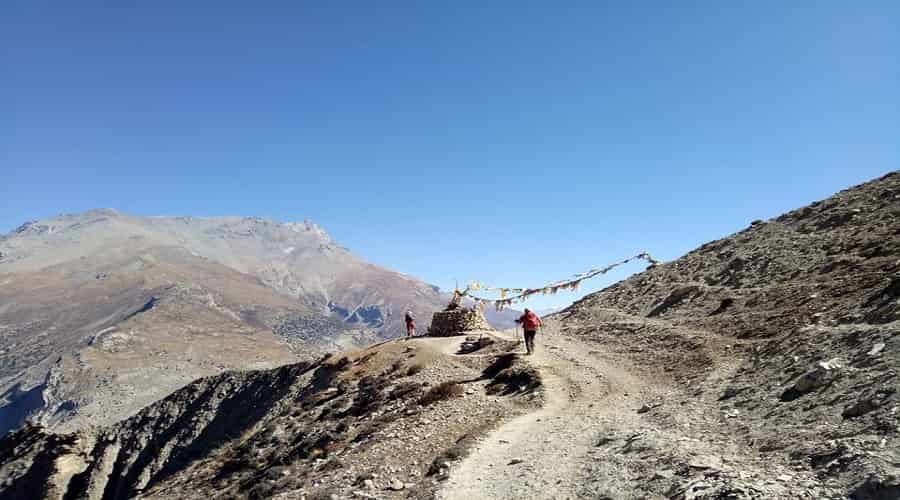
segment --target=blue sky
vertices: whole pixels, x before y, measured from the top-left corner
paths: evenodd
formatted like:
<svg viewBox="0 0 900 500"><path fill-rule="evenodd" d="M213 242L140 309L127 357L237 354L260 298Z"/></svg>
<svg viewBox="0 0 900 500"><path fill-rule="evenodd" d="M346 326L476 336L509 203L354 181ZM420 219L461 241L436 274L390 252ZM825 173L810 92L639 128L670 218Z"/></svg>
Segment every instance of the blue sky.
<svg viewBox="0 0 900 500"><path fill-rule="evenodd" d="M312 218L360 256L447 287L473 279L510 286L535 286L645 250L670 260L702 243L900 167L900 3L892 1L836 2L490 2L205 2L57 2L13 0L0 19L0 232L27 220L106 206L137 214L258 215L284 220ZM566 295L535 301L536 308L559 305L575 298ZM593 289L641 268L638 264L588 288Z"/></svg>

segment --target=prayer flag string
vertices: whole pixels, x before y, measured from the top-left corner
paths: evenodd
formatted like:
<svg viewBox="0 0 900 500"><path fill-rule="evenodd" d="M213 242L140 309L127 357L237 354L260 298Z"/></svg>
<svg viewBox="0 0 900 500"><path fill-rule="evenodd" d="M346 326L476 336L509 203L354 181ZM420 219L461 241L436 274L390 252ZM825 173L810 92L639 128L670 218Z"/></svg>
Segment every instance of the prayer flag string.
<svg viewBox="0 0 900 500"><path fill-rule="evenodd" d="M567 290L578 290L582 281L607 273L615 268L635 260L644 260L650 263L651 267L658 265L658 261L646 251L605 267L592 269L584 273L578 274L567 280L557 281L539 288L524 288L490 287L476 281L470 283L464 291L455 290L454 302L465 296L470 298L482 306L492 302L497 310L501 310L515 303L522 302L534 294L550 295ZM471 291L479 291L499 293L500 299L490 299L471 295Z"/></svg>

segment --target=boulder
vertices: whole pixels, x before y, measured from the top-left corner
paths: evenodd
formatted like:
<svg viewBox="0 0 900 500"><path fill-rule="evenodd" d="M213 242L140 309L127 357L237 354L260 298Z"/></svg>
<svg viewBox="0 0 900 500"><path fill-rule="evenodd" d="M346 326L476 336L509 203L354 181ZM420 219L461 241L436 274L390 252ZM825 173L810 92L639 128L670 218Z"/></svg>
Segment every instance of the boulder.
<svg viewBox="0 0 900 500"><path fill-rule="evenodd" d="M790 401L827 384L834 380L837 376L842 366L838 358L818 362L815 368L798 378L793 385L784 392L781 397L782 401Z"/></svg>
<svg viewBox="0 0 900 500"><path fill-rule="evenodd" d="M886 345L882 342L875 343L871 350L867 353L867 355L872 356L876 356L880 354L884 349Z"/></svg>

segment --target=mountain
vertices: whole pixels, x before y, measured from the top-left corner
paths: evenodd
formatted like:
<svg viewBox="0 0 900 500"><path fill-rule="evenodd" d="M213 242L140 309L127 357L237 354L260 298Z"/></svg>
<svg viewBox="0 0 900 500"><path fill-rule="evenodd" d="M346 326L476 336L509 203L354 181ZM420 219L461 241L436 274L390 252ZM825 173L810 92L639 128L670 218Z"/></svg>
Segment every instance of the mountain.
<svg viewBox="0 0 900 500"><path fill-rule="evenodd" d="M89 422L99 424L115 422L197 378L231 369L265 368L319 356L322 352L359 346L401 334L403 313L409 309L424 319L447 302L436 287L361 260L335 242L324 230L312 223L280 223L256 217L138 217L106 209L27 223L0 238L0 393L6 403L0 408L0 433L18 426L27 416L58 429L75 429Z"/></svg>
<svg viewBox="0 0 900 500"><path fill-rule="evenodd" d="M663 263L588 296L546 319L535 356L523 356L519 341L504 333L388 341L368 348L266 370L226 373L199 379L122 422L65 433L30 425L0 439L0 499L27 498L69 499L328 498L498 499L511 498L665 498L687 500L795 498L881 500L900 498L900 433L898 429L900 346L900 173L895 172L768 221L752 221L746 229L705 245L672 262Z"/></svg>
<svg viewBox="0 0 900 500"><path fill-rule="evenodd" d="M523 314L522 311L511 309L506 309L498 310L489 306L484 308L484 315L489 324L495 328L501 330L512 329L517 326L516 320Z"/></svg>
<svg viewBox="0 0 900 500"><path fill-rule="evenodd" d="M757 220L738 233L704 245L673 262L659 265L582 299L556 316L567 336L605 347L615 359L627 359L663 392L646 400L648 426L627 430L641 434L640 445L647 461L678 462L665 449L664 432L689 435L680 443L685 469L668 466L669 474L683 475L690 469L693 482L644 477L643 493L651 494L704 491L704 498L831 498L874 499L900 498L900 428L898 422L900 375L900 172L895 172L767 221ZM594 463L590 470L594 486L607 492L608 484L601 483L602 467ZM622 464L612 448L597 460ZM785 489L765 495L767 481ZM703 472L690 468L692 462L704 466Z"/></svg>

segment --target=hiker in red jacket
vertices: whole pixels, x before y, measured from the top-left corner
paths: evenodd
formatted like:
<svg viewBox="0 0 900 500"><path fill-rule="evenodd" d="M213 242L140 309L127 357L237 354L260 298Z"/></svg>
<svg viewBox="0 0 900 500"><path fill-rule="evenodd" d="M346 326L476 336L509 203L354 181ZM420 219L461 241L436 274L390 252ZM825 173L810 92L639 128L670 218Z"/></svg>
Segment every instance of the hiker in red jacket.
<svg viewBox="0 0 900 500"><path fill-rule="evenodd" d="M416 332L416 328L415 319L411 311L407 311L405 317L406 326L407 332L407 337L415 336Z"/></svg>
<svg viewBox="0 0 900 500"><path fill-rule="evenodd" d="M534 345L534 339L538 328L542 326L541 319L532 311L526 308L523 315L515 321L523 325L525 343L528 355L533 354L535 348Z"/></svg>

